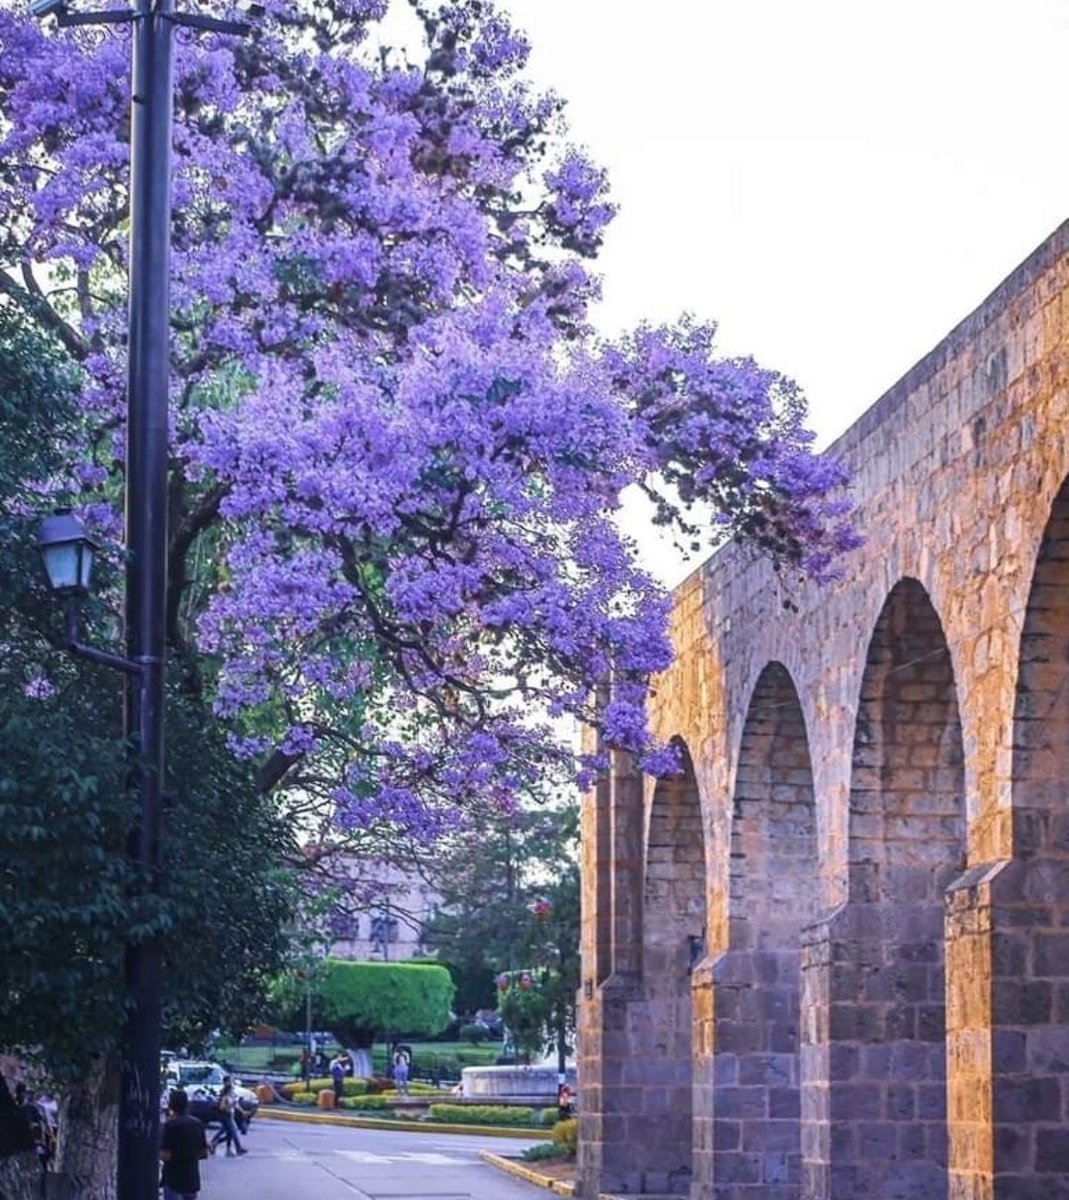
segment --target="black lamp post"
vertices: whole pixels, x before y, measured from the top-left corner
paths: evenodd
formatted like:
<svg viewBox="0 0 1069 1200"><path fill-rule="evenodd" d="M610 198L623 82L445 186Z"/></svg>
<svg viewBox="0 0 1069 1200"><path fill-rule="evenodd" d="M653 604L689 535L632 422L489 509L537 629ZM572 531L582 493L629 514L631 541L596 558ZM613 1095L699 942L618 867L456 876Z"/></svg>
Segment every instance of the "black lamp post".
<svg viewBox="0 0 1069 1200"><path fill-rule="evenodd" d="M133 7L84 12L68 11L67 0L30 0L30 12L37 17L54 16L60 26L132 24L132 61L130 204L130 261L125 510L126 541L125 604L126 658L85 646L78 641L76 596L89 588L93 546L72 514L58 514L43 523L40 543L54 588L68 596L68 647L75 653L126 673L124 727L132 748L132 771L140 796L140 817L127 850L151 888L156 882L164 771L163 715L166 644L168 395L170 336L169 282L173 97L172 42L175 25L233 35L248 32L248 24L175 11L175 0L135 0ZM127 1005L121 1071L117 1181L117 1200L153 1200L158 1191L162 964L158 939L128 941L124 956ZM250 4L250 15L259 16L263 9Z"/></svg>

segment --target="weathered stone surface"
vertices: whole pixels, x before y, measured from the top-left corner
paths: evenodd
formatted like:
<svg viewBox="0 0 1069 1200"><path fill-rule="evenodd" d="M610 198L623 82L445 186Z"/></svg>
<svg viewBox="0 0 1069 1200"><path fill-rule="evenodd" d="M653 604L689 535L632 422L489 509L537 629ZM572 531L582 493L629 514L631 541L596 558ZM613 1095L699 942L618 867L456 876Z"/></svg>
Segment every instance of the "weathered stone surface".
<svg viewBox="0 0 1069 1200"><path fill-rule="evenodd" d="M1069 695L1069 226L1063 226L953 332L840 438L833 449L851 465L864 544L833 586L786 585L763 563L727 547L677 588L673 618L676 663L657 682L651 712L657 731L686 747L684 775L653 785L620 756L585 802L580 1191L661 1192L722 1200L1069 1200Z"/></svg>

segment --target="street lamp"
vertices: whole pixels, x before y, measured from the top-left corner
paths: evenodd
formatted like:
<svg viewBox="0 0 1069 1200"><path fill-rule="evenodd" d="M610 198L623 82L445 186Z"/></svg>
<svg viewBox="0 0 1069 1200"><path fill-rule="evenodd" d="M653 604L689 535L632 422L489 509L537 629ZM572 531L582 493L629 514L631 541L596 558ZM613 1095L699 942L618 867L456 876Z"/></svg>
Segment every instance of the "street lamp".
<svg viewBox="0 0 1069 1200"><path fill-rule="evenodd" d="M68 510L62 509L42 521L36 544L52 591L65 599L67 628L66 648L71 653L139 678L143 687L145 680L145 663L82 644L79 638L80 601L90 593L94 555L99 546L89 535L84 523Z"/></svg>
<svg viewBox="0 0 1069 1200"><path fill-rule="evenodd" d="M68 510L62 508L42 522L37 544L51 588L56 594L74 597L87 594L90 589L96 543L91 539L83 522Z"/></svg>

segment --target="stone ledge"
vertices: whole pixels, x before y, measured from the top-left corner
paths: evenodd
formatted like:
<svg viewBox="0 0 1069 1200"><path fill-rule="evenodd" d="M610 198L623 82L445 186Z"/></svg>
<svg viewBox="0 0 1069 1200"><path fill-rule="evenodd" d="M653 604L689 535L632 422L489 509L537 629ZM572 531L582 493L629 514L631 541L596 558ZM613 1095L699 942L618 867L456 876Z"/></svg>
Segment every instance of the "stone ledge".
<svg viewBox="0 0 1069 1200"><path fill-rule="evenodd" d="M540 1173L534 1168L488 1151L479 1151L480 1159L492 1166L533 1185L547 1189L557 1195L570 1197L574 1195L575 1185L572 1181L553 1179Z"/></svg>
<svg viewBox="0 0 1069 1200"><path fill-rule="evenodd" d="M572 1181L553 1179L540 1173L536 1168L501 1156L489 1151L479 1151L479 1157L488 1164L526 1182L552 1192L557 1195L569 1197L574 1196L576 1186ZM599 1193L597 1200L686 1200L681 1194L649 1193L622 1195Z"/></svg>

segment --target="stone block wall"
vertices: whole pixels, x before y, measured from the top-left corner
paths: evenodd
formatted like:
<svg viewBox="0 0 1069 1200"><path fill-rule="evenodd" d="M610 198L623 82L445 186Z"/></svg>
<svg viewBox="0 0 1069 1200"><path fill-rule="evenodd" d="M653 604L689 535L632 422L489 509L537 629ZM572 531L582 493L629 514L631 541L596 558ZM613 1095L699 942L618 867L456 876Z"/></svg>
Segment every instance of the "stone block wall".
<svg viewBox="0 0 1069 1200"><path fill-rule="evenodd" d="M685 746L685 770L675 780L644 781L622 760L585 804L580 1193L687 1193L699 1200L1069 1200L1069 535L1069 226L1063 226L832 447L852 468L859 526L866 539L834 585L786 584L763 563L727 547L676 590L673 666L657 681L650 711L659 734Z"/></svg>

